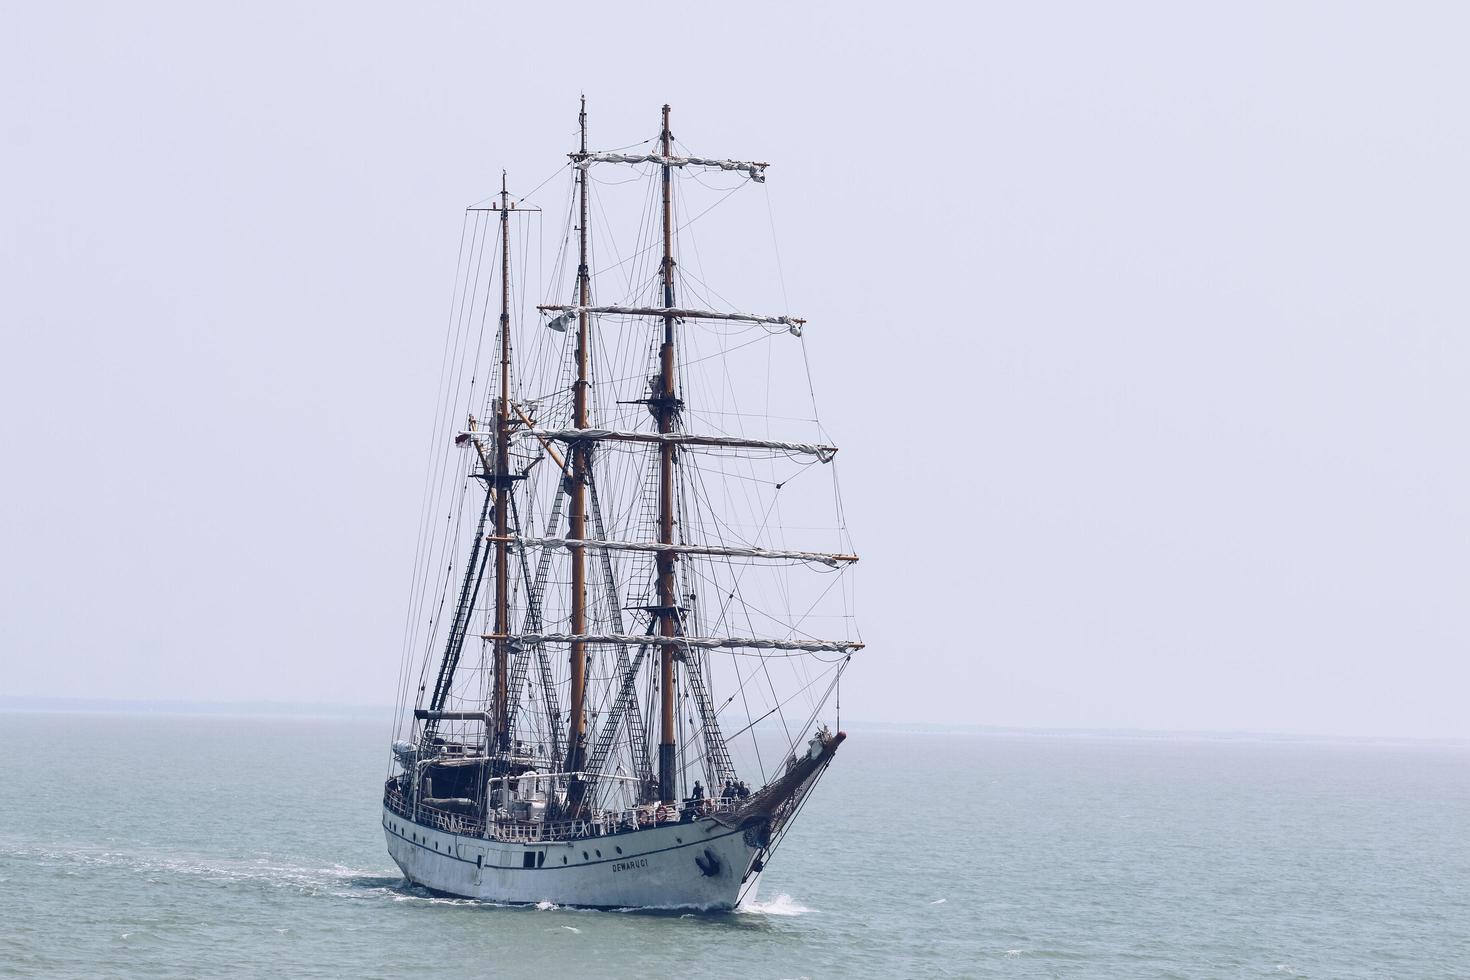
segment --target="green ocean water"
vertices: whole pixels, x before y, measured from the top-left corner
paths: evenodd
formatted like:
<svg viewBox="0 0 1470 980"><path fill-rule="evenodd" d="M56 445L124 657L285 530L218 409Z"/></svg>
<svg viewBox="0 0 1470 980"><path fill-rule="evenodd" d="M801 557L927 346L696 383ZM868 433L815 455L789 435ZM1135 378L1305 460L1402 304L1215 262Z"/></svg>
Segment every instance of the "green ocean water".
<svg viewBox="0 0 1470 980"><path fill-rule="evenodd" d="M505 907L433 897L404 885L387 857L378 823L378 788L386 767L387 725L366 722L0 713L0 975L143 977L243 976L836 977L1470 977L1470 747L1268 740L905 733L853 727L841 754L763 878L759 899L750 909L716 916Z"/></svg>

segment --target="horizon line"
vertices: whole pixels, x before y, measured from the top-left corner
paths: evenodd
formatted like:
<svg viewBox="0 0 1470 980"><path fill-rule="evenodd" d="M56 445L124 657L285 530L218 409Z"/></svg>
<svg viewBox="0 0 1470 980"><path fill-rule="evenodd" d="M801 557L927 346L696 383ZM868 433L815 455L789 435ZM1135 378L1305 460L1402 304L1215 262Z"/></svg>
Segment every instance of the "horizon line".
<svg viewBox="0 0 1470 980"><path fill-rule="evenodd" d="M25 714L78 714L189 717L281 718L359 721L394 721L398 708L385 704L251 700L228 701L216 700L116 698L0 695L0 713ZM1171 729L1167 728L989 724L966 722L892 721L853 719L848 724L870 730L885 730L901 734L979 734L1042 737L1083 737L1149 739L1170 738L1214 741L1245 740L1299 742L1358 743L1470 746L1470 737L1307 733L1237 729Z"/></svg>

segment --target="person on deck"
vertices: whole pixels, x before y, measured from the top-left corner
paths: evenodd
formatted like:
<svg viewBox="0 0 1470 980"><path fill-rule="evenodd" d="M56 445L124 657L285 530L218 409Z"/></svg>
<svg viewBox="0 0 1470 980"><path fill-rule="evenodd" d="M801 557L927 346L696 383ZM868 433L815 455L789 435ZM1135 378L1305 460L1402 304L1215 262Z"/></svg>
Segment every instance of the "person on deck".
<svg viewBox="0 0 1470 980"><path fill-rule="evenodd" d="M695 801L701 801L704 797L704 790L701 784L697 779L693 786L692 793L692 799Z"/></svg>

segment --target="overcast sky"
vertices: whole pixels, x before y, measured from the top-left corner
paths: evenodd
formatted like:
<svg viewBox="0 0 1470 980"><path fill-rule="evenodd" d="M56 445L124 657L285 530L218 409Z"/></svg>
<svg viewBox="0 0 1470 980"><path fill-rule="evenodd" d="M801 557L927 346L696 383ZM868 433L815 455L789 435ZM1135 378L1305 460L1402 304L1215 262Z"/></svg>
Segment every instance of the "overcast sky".
<svg viewBox="0 0 1470 980"><path fill-rule="evenodd" d="M804 317L824 423L839 444L867 644L843 686L844 717L1015 725L1470 737L1470 471L1464 430L1470 418L1470 70L1466 7L1417 4L741 4L716 5L6 4L0 10L0 590L0 695L379 703L393 699L430 416L464 206L496 191L502 166L523 192L557 169L572 146L578 92L590 97L594 145L615 147L653 135L665 100L684 143L711 153L772 161L769 188L787 291Z"/></svg>

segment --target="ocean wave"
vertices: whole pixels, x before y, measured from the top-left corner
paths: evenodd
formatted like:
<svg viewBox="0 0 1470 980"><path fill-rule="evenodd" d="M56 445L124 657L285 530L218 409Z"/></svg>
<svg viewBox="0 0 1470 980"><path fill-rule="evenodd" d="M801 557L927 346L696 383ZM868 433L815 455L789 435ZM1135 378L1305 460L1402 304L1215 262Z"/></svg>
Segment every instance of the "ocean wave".
<svg viewBox="0 0 1470 980"><path fill-rule="evenodd" d="M735 910L739 913L756 914L772 916L797 916L817 911L798 903L788 894L779 894L768 901L750 900L741 903Z"/></svg>

